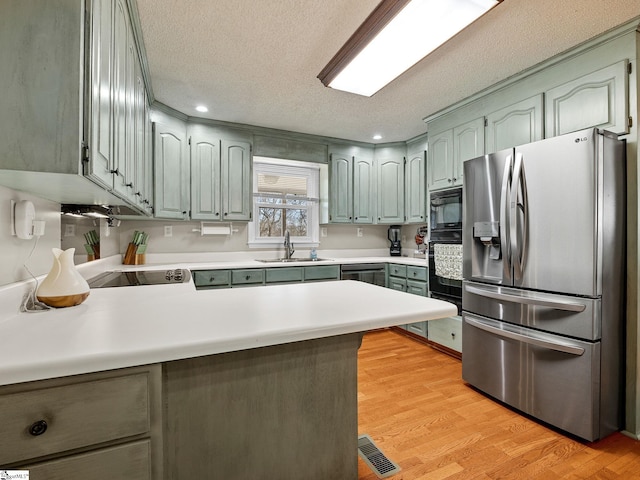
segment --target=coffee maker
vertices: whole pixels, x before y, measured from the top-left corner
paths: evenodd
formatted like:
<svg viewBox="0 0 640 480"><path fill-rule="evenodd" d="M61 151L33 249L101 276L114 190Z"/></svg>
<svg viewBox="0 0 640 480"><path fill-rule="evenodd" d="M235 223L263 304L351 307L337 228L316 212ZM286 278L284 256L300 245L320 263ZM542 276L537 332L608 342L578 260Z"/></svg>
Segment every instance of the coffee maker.
<svg viewBox="0 0 640 480"><path fill-rule="evenodd" d="M390 248L390 256L401 256L401 225L391 225L388 229L388 238L391 243Z"/></svg>

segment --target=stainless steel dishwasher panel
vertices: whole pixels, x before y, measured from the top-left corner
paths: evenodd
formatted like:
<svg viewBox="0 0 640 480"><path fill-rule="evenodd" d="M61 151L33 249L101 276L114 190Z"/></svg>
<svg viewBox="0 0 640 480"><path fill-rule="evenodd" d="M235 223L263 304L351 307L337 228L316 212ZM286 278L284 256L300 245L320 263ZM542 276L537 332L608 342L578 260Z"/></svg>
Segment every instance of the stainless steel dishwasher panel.
<svg viewBox="0 0 640 480"><path fill-rule="evenodd" d="M385 286L385 264L367 263L361 264L345 264L341 265L341 280L355 280L381 286Z"/></svg>
<svg viewBox="0 0 640 480"><path fill-rule="evenodd" d="M463 357L479 359L462 363L462 379L489 395L541 420L586 440L593 441L615 431L618 425L600 425L600 366L601 342L587 342L518 326L463 312Z"/></svg>

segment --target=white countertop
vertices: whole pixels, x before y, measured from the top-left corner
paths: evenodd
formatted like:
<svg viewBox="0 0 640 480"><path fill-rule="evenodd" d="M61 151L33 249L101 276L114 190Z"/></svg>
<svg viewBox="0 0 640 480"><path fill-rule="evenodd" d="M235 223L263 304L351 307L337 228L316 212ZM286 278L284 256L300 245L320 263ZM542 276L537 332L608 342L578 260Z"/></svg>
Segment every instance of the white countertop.
<svg viewBox="0 0 640 480"><path fill-rule="evenodd" d="M196 291L193 282L183 284L93 289L87 300L79 306L34 313L19 313L16 308L9 312L5 307L0 322L0 338L2 342L2 360L0 364L0 385L134 366L356 332L457 315L456 307L450 303L354 281L334 281ZM180 265L191 269L220 267L219 262L205 265ZM261 262L255 262L251 266L270 266ZM235 268L248 265L232 262ZM147 264L137 269L152 268Z"/></svg>

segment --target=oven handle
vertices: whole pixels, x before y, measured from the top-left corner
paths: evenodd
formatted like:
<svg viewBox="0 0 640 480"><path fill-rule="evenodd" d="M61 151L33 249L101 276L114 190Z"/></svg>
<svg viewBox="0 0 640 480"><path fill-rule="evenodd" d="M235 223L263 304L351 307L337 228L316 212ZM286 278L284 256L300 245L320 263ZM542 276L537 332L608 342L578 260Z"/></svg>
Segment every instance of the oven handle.
<svg viewBox="0 0 640 480"><path fill-rule="evenodd" d="M465 316L465 321L470 325L494 335L549 349L578 356L583 355L585 350L581 347L568 342L564 342L556 340L553 341L520 333L515 328L502 323L500 328L492 325L487 322Z"/></svg>
<svg viewBox="0 0 640 480"><path fill-rule="evenodd" d="M463 286L467 292L482 296L514 303L525 304L539 306L543 306L566 311L581 312L586 309L586 305L582 303L565 300L560 300L552 299L547 296L531 294L529 296L498 292L493 289L487 289L480 287L469 285Z"/></svg>

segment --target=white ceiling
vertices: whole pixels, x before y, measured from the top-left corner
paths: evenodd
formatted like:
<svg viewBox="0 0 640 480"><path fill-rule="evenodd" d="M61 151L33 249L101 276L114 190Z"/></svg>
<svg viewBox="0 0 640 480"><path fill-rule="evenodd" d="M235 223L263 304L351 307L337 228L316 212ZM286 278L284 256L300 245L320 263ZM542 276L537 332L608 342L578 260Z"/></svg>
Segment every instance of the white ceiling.
<svg viewBox="0 0 640 480"><path fill-rule="evenodd" d="M378 143L407 140L426 132L423 118L506 78L640 15L640 3L636 0L506 0L450 41L370 98L325 88L315 77L375 7L380 0L137 0L155 99L187 115L239 123L373 143L372 135L378 133L384 137ZM210 111L204 115L194 110L197 104L207 105Z"/></svg>

